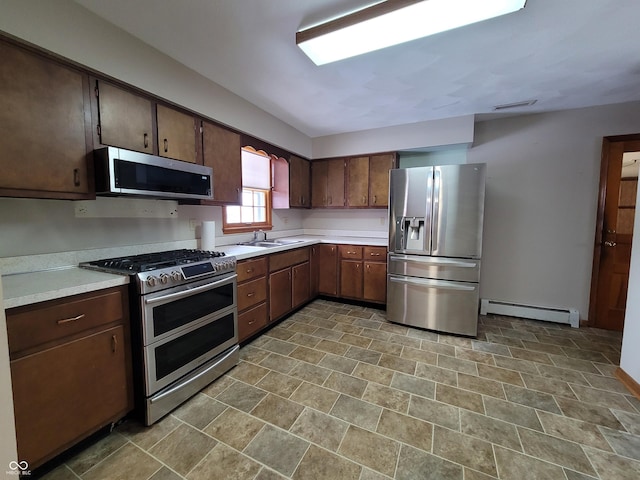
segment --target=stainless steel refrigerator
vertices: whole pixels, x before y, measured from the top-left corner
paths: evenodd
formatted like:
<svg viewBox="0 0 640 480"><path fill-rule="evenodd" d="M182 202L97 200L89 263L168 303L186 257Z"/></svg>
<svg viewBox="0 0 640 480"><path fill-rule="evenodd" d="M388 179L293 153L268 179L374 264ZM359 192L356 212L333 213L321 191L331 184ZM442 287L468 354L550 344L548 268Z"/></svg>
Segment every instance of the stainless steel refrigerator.
<svg viewBox="0 0 640 480"><path fill-rule="evenodd" d="M387 317L389 321L438 331L476 337L477 333L485 187L486 164L465 164L390 170L389 226L389 246L387 288Z"/></svg>

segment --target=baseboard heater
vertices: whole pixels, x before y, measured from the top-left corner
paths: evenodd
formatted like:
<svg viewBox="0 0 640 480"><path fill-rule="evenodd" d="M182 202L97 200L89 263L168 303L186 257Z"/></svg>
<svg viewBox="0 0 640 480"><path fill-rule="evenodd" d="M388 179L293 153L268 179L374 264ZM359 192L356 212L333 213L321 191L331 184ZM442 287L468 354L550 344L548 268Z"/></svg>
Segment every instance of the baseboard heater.
<svg viewBox="0 0 640 480"><path fill-rule="evenodd" d="M552 322L566 324L568 324L575 328L579 328L579 313L577 309L571 308L567 309L510 303L487 299L481 299L481 303L480 314L485 315L490 313Z"/></svg>

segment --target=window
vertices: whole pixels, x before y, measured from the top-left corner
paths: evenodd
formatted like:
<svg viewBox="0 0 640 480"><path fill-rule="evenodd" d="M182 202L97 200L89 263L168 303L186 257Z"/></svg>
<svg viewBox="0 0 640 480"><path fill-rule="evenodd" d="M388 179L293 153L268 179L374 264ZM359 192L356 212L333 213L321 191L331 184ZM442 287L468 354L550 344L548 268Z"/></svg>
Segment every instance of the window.
<svg viewBox="0 0 640 480"><path fill-rule="evenodd" d="M251 147L242 147L242 174L243 178L242 205L236 206L228 206L223 209L223 232L228 233L237 233L251 231L257 229L267 230L272 228L271 219L271 167L270 158L264 151L257 151Z"/></svg>

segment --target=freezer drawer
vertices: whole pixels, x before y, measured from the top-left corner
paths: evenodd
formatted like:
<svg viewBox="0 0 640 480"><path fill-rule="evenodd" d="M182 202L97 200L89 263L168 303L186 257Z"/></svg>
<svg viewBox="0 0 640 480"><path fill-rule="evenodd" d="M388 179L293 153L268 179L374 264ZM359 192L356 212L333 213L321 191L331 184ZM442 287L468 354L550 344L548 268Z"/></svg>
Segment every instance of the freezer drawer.
<svg viewBox="0 0 640 480"><path fill-rule="evenodd" d="M388 273L403 276L407 276L468 282L479 282L480 278L480 260L449 258L426 256L389 254L388 269Z"/></svg>
<svg viewBox="0 0 640 480"><path fill-rule="evenodd" d="M477 336L477 331L479 300L479 285L472 283L447 281L392 275L388 275L387 286L387 319L392 322L449 333L471 336Z"/></svg>

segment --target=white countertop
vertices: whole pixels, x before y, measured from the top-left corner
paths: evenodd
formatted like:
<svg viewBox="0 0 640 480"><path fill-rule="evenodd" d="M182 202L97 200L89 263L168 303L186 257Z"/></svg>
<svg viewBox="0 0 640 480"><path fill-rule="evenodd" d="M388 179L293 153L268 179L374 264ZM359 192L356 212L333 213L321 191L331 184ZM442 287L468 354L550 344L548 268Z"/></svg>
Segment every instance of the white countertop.
<svg viewBox="0 0 640 480"><path fill-rule="evenodd" d="M116 286L129 284L129 276L101 272L70 266L62 268L57 268L40 271L21 273L16 273L2 276L2 283L4 298L4 308L11 308L69 296ZM361 245L386 246L388 241L383 238L347 237L330 236L325 237L302 235L293 237L285 237L289 240L300 240L299 242L275 247L257 247L241 245L221 245L215 249L224 252L230 256L234 256L239 260L275 253L320 243Z"/></svg>
<svg viewBox="0 0 640 480"><path fill-rule="evenodd" d="M74 267L3 276L2 281L5 309L83 293L127 284L129 283L129 277L125 275L119 275L106 273Z"/></svg>

